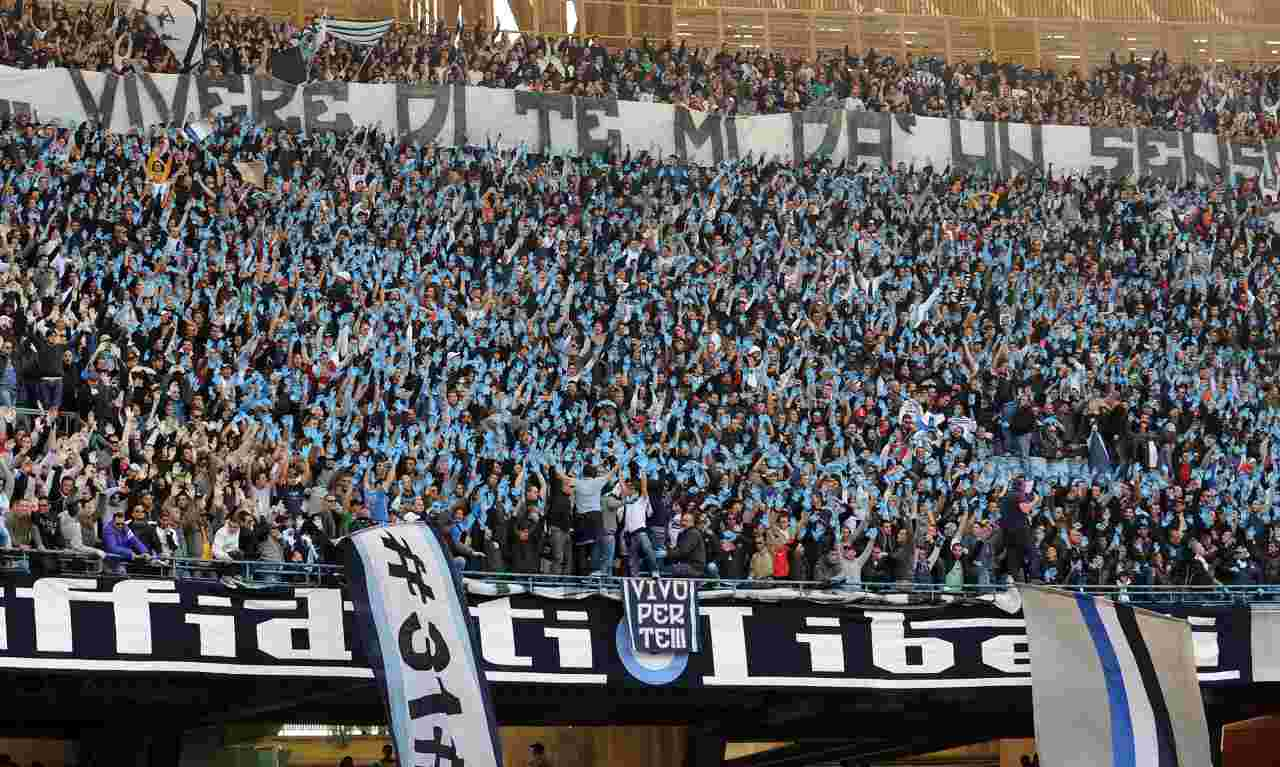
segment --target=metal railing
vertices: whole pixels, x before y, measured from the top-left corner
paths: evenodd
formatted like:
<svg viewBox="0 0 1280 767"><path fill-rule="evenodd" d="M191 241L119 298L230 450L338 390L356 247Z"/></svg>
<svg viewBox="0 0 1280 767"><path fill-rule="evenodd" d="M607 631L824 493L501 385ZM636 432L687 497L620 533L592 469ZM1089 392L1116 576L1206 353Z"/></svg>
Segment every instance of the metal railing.
<svg viewBox="0 0 1280 767"><path fill-rule="evenodd" d="M0 549L0 578L4 574L79 573L109 577L146 577L213 580L229 578L257 586L282 585L319 585L340 586L345 584L345 570L340 565L283 562L170 559L127 563L110 558L106 560L74 553ZM1007 583L953 587L942 584L894 583L852 583L758 579L690 578L700 591L713 591L726 598L784 590L794 599L821 598L855 594L909 603L921 603L990 598L1009 590ZM1280 601L1280 585L1154 586L1131 585L1127 586L1057 586L1063 590L1098 595L1146 605L1222 605ZM621 593L625 579L617 576L589 576L469 572L464 575L480 592L509 593L517 590L535 594L561 592L613 594Z"/></svg>
<svg viewBox="0 0 1280 767"><path fill-rule="evenodd" d="M0 549L0 574L79 574L109 577L145 577L187 580L208 580L231 579L256 585L321 585L340 586L345 583L344 569L339 565L327 564L240 560L236 561L166 558L126 561L110 556L105 559L76 552Z"/></svg>
<svg viewBox="0 0 1280 767"><path fill-rule="evenodd" d="M796 592L796 597L854 593L885 597L897 597L910 602L989 597L1006 592L1010 586L1006 583L953 587L942 584L925 584L901 582L851 584L825 581L796 581L781 579L735 579L701 578L688 580L697 584L699 589L748 595L753 592L782 589ZM1230 604L1234 603L1280 601L1280 585L1216 586L1080 586L1060 585L1054 587L1067 591L1092 594L1142 604ZM610 593L620 591L625 579L617 576L579 576L474 572L466 574L466 578L499 587L518 587L532 592L548 589Z"/></svg>
<svg viewBox="0 0 1280 767"><path fill-rule="evenodd" d="M20 428L25 428L36 419L46 417L48 413L38 409L27 407L13 407L16 421ZM60 411L57 417L57 423L58 433L64 436L69 434L77 428L80 420L78 416L72 413Z"/></svg>

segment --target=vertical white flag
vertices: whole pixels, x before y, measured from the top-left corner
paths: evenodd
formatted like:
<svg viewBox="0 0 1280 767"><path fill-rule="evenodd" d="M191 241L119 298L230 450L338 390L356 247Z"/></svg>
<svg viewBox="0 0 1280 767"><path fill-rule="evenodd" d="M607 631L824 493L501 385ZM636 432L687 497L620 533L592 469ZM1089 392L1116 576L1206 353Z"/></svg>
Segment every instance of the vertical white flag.
<svg viewBox="0 0 1280 767"><path fill-rule="evenodd" d="M206 20L206 0L175 0L171 2L163 2L157 7L153 5L147 17L148 23L177 59L181 71L187 72L199 66L203 60Z"/></svg>
<svg viewBox="0 0 1280 767"><path fill-rule="evenodd" d="M400 764L428 764L446 767L503 767L498 733L480 660L478 637L470 622L460 581L452 575L449 559L431 528L426 525L412 524L366 529L351 536L345 544L346 560L362 646L384 691Z"/></svg>
<svg viewBox="0 0 1280 767"><path fill-rule="evenodd" d="M1198 767L1211 764L1208 727L1198 680L1192 633L1188 621L1150 612L1086 594L1075 594L1029 586L1020 586L1031 658L1033 704L1037 745L1043 764L1055 767Z"/></svg>

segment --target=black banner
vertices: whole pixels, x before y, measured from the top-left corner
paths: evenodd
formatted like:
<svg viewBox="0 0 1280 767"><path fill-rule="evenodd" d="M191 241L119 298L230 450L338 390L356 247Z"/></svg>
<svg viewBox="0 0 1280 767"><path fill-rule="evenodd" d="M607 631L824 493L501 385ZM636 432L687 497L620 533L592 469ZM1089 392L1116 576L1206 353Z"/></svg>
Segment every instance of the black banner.
<svg viewBox="0 0 1280 767"><path fill-rule="evenodd" d="M685 654L698 651L698 627L696 589L690 581L678 579L630 578L624 582L624 600L632 650L639 653L658 654L668 653Z"/></svg>
<svg viewBox="0 0 1280 767"><path fill-rule="evenodd" d="M558 599L522 594L481 597L470 595L470 613L481 639L481 662L489 681L498 684L765 687L926 690L968 686L1030 686L1029 659L1024 620L987 604L841 606L796 601L760 602L699 596L697 654L637 654L632 648L622 598L596 595ZM0 591L0 668L95 673L173 673L373 679L367 660L352 647L354 609L343 592L336 588L283 586L267 593L230 590L216 582L27 577L5 583ZM1202 684L1238 684L1252 681L1250 609L1243 606L1164 611L1190 617Z"/></svg>

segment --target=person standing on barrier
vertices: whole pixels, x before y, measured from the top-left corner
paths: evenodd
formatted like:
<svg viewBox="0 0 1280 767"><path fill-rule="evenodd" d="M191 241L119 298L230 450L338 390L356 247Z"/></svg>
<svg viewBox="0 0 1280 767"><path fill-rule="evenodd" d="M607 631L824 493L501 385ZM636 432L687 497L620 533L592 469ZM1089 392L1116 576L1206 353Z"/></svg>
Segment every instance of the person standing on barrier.
<svg viewBox="0 0 1280 767"><path fill-rule="evenodd" d="M564 481L568 481L573 492L574 506L578 520L585 524L586 529L581 539L584 543L590 539L590 556L589 561L590 575L604 575L609 563L604 560L612 555L612 541L602 519L602 495L605 489L613 481L618 467L598 476L596 467L589 465L584 468L581 477L571 477L562 473L557 466L556 471L557 477ZM611 529L616 530L616 524Z"/></svg>
<svg viewBox="0 0 1280 767"><path fill-rule="evenodd" d="M1018 583L1025 582L1025 569L1027 548L1030 543L1030 524L1029 519L1037 505L1037 501L1028 494L1021 481L1015 483L1016 489L1005 494L1000 526L1003 532L1004 552L1004 570L1007 577Z"/></svg>
<svg viewBox="0 0 1280 767"><path fill-rule="evenodd" d="M660 568L668 548L668 527L671 520L671 502L670 483L660 470L653 477L646 477L649 490L647 494L651 506L648 522L649 534Z"/></svg>
<svg viewBox="0 0 1280 767"><path fill-rule="evenodd" d="M616 483L610 490L602 495L601 502L601 534L604 545L600 547L597 555L601 564L598 572L605 575L614 575L617 546L622 518L625 508L625 502Z"/></svg>
<svg viewBox="0 0 1280 767"><path fill-rule="evenodd" d="M36 362L38 378L37 393L37 401L45 410L54 410L60 408L62 403L64 370L64 354L67 350L66 337L58 325L62 321L56 309L52 316L53 325L47 328L45 335L35 335L36 349Z"/></svg>
<svg viewBox="0 0 1280 767"><path fill-rule="evenodd" d="M647 570L648 574L655 576L659 574L659 565L649 527L649 522L652 515L652 506L649 496L647 476L641 471L638 488L630 481L623 481L621 490L624 500L623 538L628 557L628 576L639 577Z"/></svg>
<svg viewBox="0 0 1280 767"><path fill-rule="evenodd" d="M1001 531L993 526L989 520L982 519L973 524L973 532L974 540L966 546L973 570L973 583L980 587L986 587L991 584L996 562L996 553L999 549L999 542L1003 536Z"/></svg>
<svg viewBox="0 0 1280 767"><path fill-rule="evenodd" d="M573 483L571 479L558 477L556 485L550 489L546 518L546 533L542 550L543 573L553 575L566 575L570 573L570 564L574 511Z"/></svg>

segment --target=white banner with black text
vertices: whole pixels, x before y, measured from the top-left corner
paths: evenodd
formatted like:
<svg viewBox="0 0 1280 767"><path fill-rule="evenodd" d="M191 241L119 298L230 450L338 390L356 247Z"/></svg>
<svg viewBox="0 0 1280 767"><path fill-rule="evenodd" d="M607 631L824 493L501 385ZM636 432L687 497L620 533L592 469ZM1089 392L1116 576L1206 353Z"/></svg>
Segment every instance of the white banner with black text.
<svg viewBox="0 0 1280 767"><path fill-rule="evenodd" d="M470 622L460 580L453 575L448 558L430 527L423 525L401 525L360 531L345 542L351 596L363 649L385 694L394 741L402 764L426 763L450 767L501 767L502 761L497 726L483 673L478 637Z"/></svg>
<svg viewBox="0 0 1280 767"><path fill-rule="evenodd" d="M501 140L507 147L524 141L534 152L622 153L630 149L704 165L748 157L821 158L875 166L902 163L1013 175L1033 170L1104 174L1111 178L1152 175L1174 183L1237 176L1273 176L1280 156L1280 141L1255 144L1230 143L1212 134L1166 132L1152 129L1013 124L830 109L761 116L733 116L695 112L680 106L451 85L369 84L328 81L297 86L274 79L243 76L221 78L152 74L119 77L106 73L51 69L0 71L0 114L28 113L66 125L91 120L116 131L193 122L206 116L247 117L262 127L321 132L380 126L413 143L451 145Z"/></svg>

